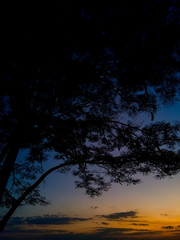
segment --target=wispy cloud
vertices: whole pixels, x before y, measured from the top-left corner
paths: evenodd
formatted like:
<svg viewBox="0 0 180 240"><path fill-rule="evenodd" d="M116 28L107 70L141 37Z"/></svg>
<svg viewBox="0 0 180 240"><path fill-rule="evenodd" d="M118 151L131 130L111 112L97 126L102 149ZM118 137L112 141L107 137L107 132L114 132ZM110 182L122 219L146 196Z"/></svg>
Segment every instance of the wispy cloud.
<svg viewBox="0 0 180 240"><path fill-rule="evenodd" d="M139 212L133 211L129 211L127 212L120 212L114 213L107 215L97 215L100 217L107 218L105 219L112 220L122 220L128 218L138 218L137 213Z"/></svg>
<svg viewBox="0 0 180 240"><path fill-rule="evenodd" d="M125 233L134 231L134 229L132 228L108 228L110 227L106 228L102 227L103 228L96 228L96 232L95 230L96 234L97 234L105 236L112 235L110 234L116 235L120 233L123 234L121 233Z"/></svg>
<svg viewBox="0 0 180 240"><path fill-rule="evenodd" d="M146 229L124 228L99 227L95 227L93 232L89 233L74 233L70 231L58 230L49 230L45 228L41 229L36 229L36 231L34 231L35 229L29 230L31 229L26 229L19 231L17 230L19 229L14 229L14 232L5 232L1 235L3 240L29 240L33 239L38 240L57 240L61 239L66 240L85 240L83 239L90 240L102 240L106 239L127 240L134 240L136 236L137 237L138 237L142 240L147 240L147 238L150 239L153 235L153 240L163 240L159 236L161 233L161 231L153 231ZM163 239L164 240L169 240L169 238L163 238ZM171 238L171 240L174 240L174 238Z"/></svg>
<svg viewBox="0 0 180 240"><path fill-rule="evenodd" d="M90 209L97 209L99 207L95 206L91 206Z"/></svg>
<svg viewBox="0 0 180 240"><path fill-rule="evenodd" d="M56 225L71 224L75 222L80 222L90 220L93 218L87 218L69 217L63 216L63 217L56 215L45 215L43 216L37 216L24 218L22 217L13 217L10 221L8 225L16 225L27 224L44 225Z"/></svg>
<svg viewBox="0 0 180 240"><path fill-rule="evenodd" d="M133 223L130 225L139 226L148 226L150 224L138 223Z"/></svg>
<svg viewBox="0 0 180 240"><path fill-rule="evenodd" d="M173 229L175 227L168 225L170 226L163 226L160 228L165 229L170 230L168 229Z"/></svg>
<svg viewBox="0 0 180 240"><path fill-rule="evenodd" d="M169 214L165 214L163 213L159 215L167 217L168 215Z"/></svg>
<svg viewBox="0 0 180 240"><path fill-rule="evenodd" d="M105 222L100 222L104 225L109 225L109 223Z"/></svg>
<svg viewBox="0 0 180 240"><path fill-rule="evenodd" d="M150 236L155 235L160 233L160 231L151 231L147 229L143 229L125 228L112 228L108 227L104 228L103 227L101 228L96 228L95 232L95 236L103 237L105 238L110 237L108 238L123 239L131 239L127 237L142 236ZM120 236L119 238L117 237ZM122 237L124 238L121 238Z"/></svg>

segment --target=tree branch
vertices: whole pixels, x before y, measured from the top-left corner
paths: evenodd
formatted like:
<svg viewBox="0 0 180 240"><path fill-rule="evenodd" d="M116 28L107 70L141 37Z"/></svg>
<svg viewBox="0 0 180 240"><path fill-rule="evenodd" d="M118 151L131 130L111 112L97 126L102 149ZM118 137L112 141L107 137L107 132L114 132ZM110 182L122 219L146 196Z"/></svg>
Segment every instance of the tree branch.
<svg viewBox="0 0 180 240"><path fill-rule="evenodd" d="M8 221L17 208L30 193L46 178L49 174L58 169L65 166L75 165L78 163L76 162L67 162L69 163L64 163L56 166L52 168L51 168L47 171L32 185L14 202L12 206L0 222L0 232L4 230L4 228L6 225Z"/></svg>

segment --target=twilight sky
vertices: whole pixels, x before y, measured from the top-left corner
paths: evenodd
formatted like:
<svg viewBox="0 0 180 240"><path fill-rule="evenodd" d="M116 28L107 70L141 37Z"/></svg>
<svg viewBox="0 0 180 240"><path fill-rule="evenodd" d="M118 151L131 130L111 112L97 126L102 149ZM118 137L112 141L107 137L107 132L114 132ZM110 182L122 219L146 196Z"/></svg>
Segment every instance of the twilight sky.
<svg viewBox="0 0 180 240"><path fill-rule="evenodd" d="M56 108L62 110L61 117L63 121L63 114L76 108L76 104L68 109L71 101L76 101L76 96L80 89L79 84L83 86L91 86L82 96L77 95L77 107L79 102L83 101L85 94L89 95L96 79L103 80L101 89L101 81L98 81L97 93L103 95L103 91L110 89L103 82L107 83L106 78L118 83L120 87L122 82L122 97L129 90L145 91L146 95L143 99L137 97L142 103L140 110L146 109L150 114L140 114L133 121L151 123L153 109L153 99L150 94L153 86L158 87L162 80L162 88L158 88L154 94L160 95L167 94L167 100L174 91L166 91L166 85L163 90L164 77L169 86L179 66L179 17L178 0L136 1L85 1L59 0L46 2L36 1L6 2L1 15L1 47L2 69L0 73L1 84L0 93L5 104L6 93L10 103L6 105L13 111L7 118L12 129L12 140L18 128L20 137L25 141L24 146L29 146L29 142L33 144L39 143L46 132L46 128L49 124L49 112L56 112ZM40 186L41 192L50 203L47 207L37 206L22 206L17 209L8 223L5 229L0 235L0 240L114 240L180 240L180 173L173 177L157 180L152 175L144 176L137 176L143 181L139 184L130 186L113 184L111 189L99 197L89 198L83 189L75 189L75 177L70 174L64 175L53 171ZM161 105L154 117L154 121L180 121L180 98L175 104L167 106ZM45 171L58 164L53 160L53 153L49 153L49 158L44 167ZM27 151L19 152L19 158L23 161ZM79 113L78 106L72 119L78 118ZM127 114L120 113L123 121L127 121ZM54 81L53 88L47 89L52 78ZM0 218L5 215L6 210L0 209ZM88 97L84 108L90 109L87 102L92 99ZM150 105L142 105L147 98ZM96 97L96 90L92 95L93 102ZM65 128L61 127L64 131L63 136L68 135ZM51 111L51 103L57 102ZM107 106L106 101L102 101L102 106ZM56 137L51 139L56 146ZM131 94L126 103L131 102ZM10 128L5 129L5 137ZM31 129L37 129L37 136L36 130L31 133ZM180 81L180 71L177 75ZM4 112L9 111L5 106ZM29 120L33 114L33 121ZM64 91L68 90L67 97ZM115 91L119 92L119 86ZM11 137L9 143L11 148ZM59 86L56 91L55 86ZM43 106L47 106L44 111ZM66 137L70 142L70 137ZM126 87L130 84L130 88Z"/></svg>
<svg viewBox="0 0 180 240"><path fill-rule="evenodd" d="M42 193L47 197L51 204L46 207L34 206L36 207L28 206L20 207L15 213L4 232L0 236L1 240L18 239L28 240L31 239L37 240L76 239L115 239L119 240L142 239L180 239L180 191L179 187L180 179L180 175L177 175L172 178L168 178L161 180L155 180L152 175L141 177L142 183L134 186L130 186L114 184L111 189L100 197L91 198L85 195L83 190L74 188L74 178L70 175L62 175L55 173L47 177L46 181L41 186ZM159 121L163 120L172 121L180 121L180 105L177 103L172 106L168 106L161 109L155 116L155 120ZM53 166L50 160L46 165L47 168ZM148 115L144 118L150 118Z"/></svg>

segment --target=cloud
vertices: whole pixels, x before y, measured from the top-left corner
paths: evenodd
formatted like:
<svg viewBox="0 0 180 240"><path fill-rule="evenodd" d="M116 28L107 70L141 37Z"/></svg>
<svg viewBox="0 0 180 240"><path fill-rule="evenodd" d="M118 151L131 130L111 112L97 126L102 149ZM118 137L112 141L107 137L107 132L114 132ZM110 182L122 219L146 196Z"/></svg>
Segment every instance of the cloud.
<svg viewBox="0 0 180 240"><path fill-rule="evenodd" d="M99 207L95 206L91 206L90 209L97 209Z"/></svg>
<svg viewBox="0 0 180 240"><path fill-rule="evenodd" d="M153 236L153 240L157 240L154 238L154 236L159 235L163 232L161 231L152 231L145 229L139 229L141 230L136 229L136 232L129 233L129 234L125 236L129 237L133 237L129 239L133 240L135 236L137 236L141 237L141 240L147 240L147 236L149 240L150 238L151 240L152 234ZM161 240L163 239L161 238L160 238ZM163 240L165 240L164 237Z"/></svg>
<svg viewBox="0 0 180 240"><path fill-rule="evenodd" d="M15 217L11 218L11 219L8 225L16 225L27 224L44 225L56 225L71 224L75 222L80 222L85 221L92 220L92 218L87 218L69 217L64 217L66 216L61 217L57 215L46 215L42 216L37 216L24 218L22 217Z"/></svg>
<svg viewBox="0 0 180 240"><path fill-rule="evenodd" d="M24 224L24 222L25 218L21 217L12 217L8 223L8 225L13 225L11 226L15 225L19 225Z"/></svg>
<svg viewBox="0 0 180 240"><path fill-rule="evenodd" d="M175 227L168 225L170 226L163 226L160 228L165 229L173 229Z"/></svg>
<svg viewBox="0 0 180 240"><path fill-rule="evenodd" d="M95 230L96 234L97 234L106 236L111 234L116 235L120 233L122 234L123 233L127 232L131 232L135 229L131 228L107 228L101 227L103 228L96 228L96 232Z"/></svg>
<svg viewBox="0 0 180 240"><path fill-rule="evenodd" d="M168 216L168 214L159 214L162 216Z"/></svg>
<svg viewBox="0 0 180 240"><path fill-rule="evenodd" d="M19 229L14 230L14 232L3 232L1 236L3 240L29 240L33 239L38 240L85 240L83 239L90 240L101 240L108 239L125 240L129 240L136 239L133 237L140 237L141 240L144 240L151 239L152 234L155 238L155 236L160 234L162 232L158 231L152 231L145 229L123 228L100 227L99 227L92 229L95 231L90 233L92 234L84 233L74 233L62 230L49 230L45 228L41 229L37 229L34 231L35 229L24 229L20 231L16 231ZM160 240L160 238L155 239L154 237L153 240ZM164 237L163 240L165 240Z"/></svg>
<svg viewBox="0 0 180 240"><path fill-rule="evenodd" d="M133 223L130 225L141 226L148 226L150 224L138 223Z"/></svg>
<svg viewBox="0 0 180 240"><path fill-rule="evenodd" d="M100 222L104 225L109 225L109 223L105 222Z"/></svg>
<svg viewBox="0 0 180 240"><path fill-rule="evenodd" d="M48 235L38 235L33 239L37 240L93 240L101 240L110 239L106 237L94 234L68 234L56 235L52 235L46 234ZM29 235L23 236L13 236L11 237L3 235L3 240L33 240L32 236L27 236ZM131 236L127 236L127 237L124 235L116 237L118 236L111 239L120 240L132 240L137 239L133 237L139 237L137 235ZM150 235L143 234L146 236L140 236L140 238L138 238L139 239L143 240L152 239L151 236L150 237L151 233L146 233ZM162 237L157 237L153 236L153 240L162 240ZM169 239L168 235L167 237L163 237L163 240L169 240ZM177 237L171 237L171 240L177 240ZM152 232L152 235L157 234L159 233L157 232Z"/></svg>
<svg viewBox="0 0 180 240"><path fill-rule="evenodd" d="M144 223L149 221L143 219L142 221L142 219L138 220L133 218L132 219L126 218L128 219L123 219L123 222L134 223L142 223L143 222Z"/></svg>
<svg viewBox="0 0 180 240"><path fill-rule="evenodd" d="M143 229L125 228L106 228L102 227L100 228L96 228L95 232L95 236L98 236L104 238L102 239L109 237L110 239L113 238L117 239L121 239L122 236L122 239L129 239L128 237L132 237L131 239L135 239L133 237L136 236L150 236L155 235L160 233L160 231L151 231L147 229Z"/></svg>
<svg viewBox="0 0 180 240"><path fill-rule="evenodd" d="M122 212L114 213L107 215L97 215L100 217L107 218L105 219L112 220L122 220L126 218L138 218L137 213L136 211L130 211L126 212Z"/></svg>

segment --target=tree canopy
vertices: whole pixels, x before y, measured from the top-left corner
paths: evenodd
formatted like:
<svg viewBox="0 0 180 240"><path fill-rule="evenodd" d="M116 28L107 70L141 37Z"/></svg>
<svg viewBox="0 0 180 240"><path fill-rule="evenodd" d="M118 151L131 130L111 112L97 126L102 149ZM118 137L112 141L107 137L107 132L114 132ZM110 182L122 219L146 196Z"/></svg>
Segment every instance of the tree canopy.
<svg viewBox="0 0 180 240"><path fill-rule="evenodd" d="M179 123L173 124L166 122L154 122L154 114L161 105L174 102L178 98L179 88L179 81L178 72L180 60L178 55L179 45L179 25L177 1L122 1L118 4L113 1L109 4L85 0L77 2L73 1L58 1L52 4L20 3L22 11L18 11L18 3L14 2L11 6L4 6L4 15L2 15L2 27L3 39L1 59L0 116L0 204L8 208L7 213L0 222L1 231L18 206L25 204L47 204L46 200L41 195L37 188L47 175L56 170L60 172L71 172L80 179L76 183L77 187L85 188L87 193L92 196L100 194L109 188L113 182L135 184L140 181L134 177L137 173L153 173L160 178L178 173L180 168L178 149L179 141ZM48 151L56 152L57 165L45 172L42 167ZM131 117L140 113L148 113L151 121L150 125L140 122L134 122ZM17 159L18 153L23 150L27 151L27 157L23 159Z"/></svg>

